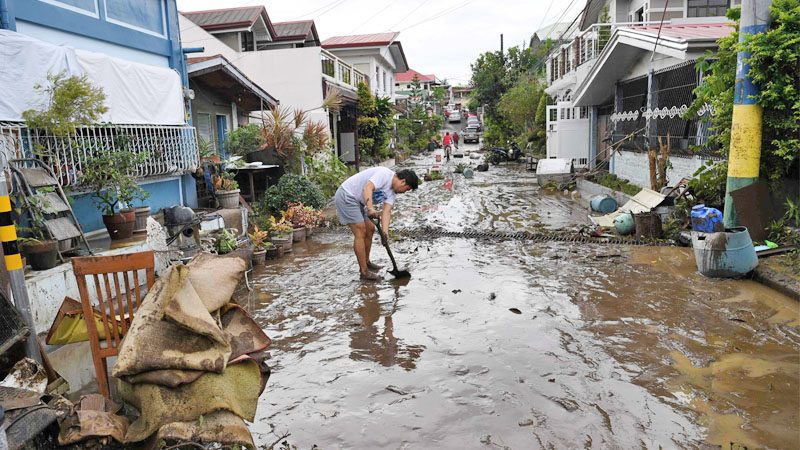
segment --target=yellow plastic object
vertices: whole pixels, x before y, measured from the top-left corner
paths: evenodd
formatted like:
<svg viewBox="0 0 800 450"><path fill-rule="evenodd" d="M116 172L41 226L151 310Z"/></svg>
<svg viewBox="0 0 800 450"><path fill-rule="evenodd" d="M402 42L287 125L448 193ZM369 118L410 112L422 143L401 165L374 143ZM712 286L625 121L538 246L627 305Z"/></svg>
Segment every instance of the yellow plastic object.
<svg viewBox="0 0 800 450"><path fill-rule="evenodd" d="M84 341L88 341L88 333L83 314L81 303L69 297L65 297L45 340L48 345L62 345ZM95 311L94 318L100 340L106 339L105 327L100 316L99 312Z"/></svg>

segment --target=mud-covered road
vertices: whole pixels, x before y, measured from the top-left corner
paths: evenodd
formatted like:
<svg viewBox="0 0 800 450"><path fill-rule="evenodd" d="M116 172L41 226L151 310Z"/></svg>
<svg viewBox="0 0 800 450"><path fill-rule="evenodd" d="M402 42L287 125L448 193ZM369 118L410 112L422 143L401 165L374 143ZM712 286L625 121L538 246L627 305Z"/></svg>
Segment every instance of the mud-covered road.
<svg viewBox="0 0 800 450"><path fill-rule="evenodd" d="M688 249L502 242L447 238L393 241L396 256L414 275L409 282L359 282L349 235L341 230L314 235L308 242L295 244L293 255L277 260L255 274L254 291L242 300L273 339L270 363L274 370L251 428L258 444L269 444L288 431L287 442L300 448L488 448L534 449L539 448L731 448L731 442L749 448L800 449L800 310L797 302L751 281L708 280L697 274ZM514 166L477 174L471 181L455 175L452 190L443 189L443 181L424 183L418 191L398 197L394 228L429 226L447 229L510 230L553 229L585 223L586 211L565 195L540 193L531 174ZM406 163L421 173L432 163L428 155ZM389 261L376 238L372 259L387 266Z"/></svg>

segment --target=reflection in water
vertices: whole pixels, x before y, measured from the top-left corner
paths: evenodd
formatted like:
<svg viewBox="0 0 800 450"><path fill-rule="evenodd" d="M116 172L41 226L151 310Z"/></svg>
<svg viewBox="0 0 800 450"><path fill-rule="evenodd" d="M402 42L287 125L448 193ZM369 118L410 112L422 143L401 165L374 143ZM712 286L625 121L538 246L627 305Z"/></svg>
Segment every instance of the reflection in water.
<svg viewBox="0 0 800 450"><path fill-rule="evenodd" d="M399 290L402 283L394 284L394 295L389 306L389 311L381 311L380 295L375 284L363 284L358 291L363 302L356 310L362 318L362 322L358 329L350 333L351 359L373 361L388 367L397 365L409 371L416 368L416 362L420 357L426 346L405 344L394 336L394 325L392 316L395 312L399 296ZM382 315L383 317L382 331L380 325Z"/></svg>

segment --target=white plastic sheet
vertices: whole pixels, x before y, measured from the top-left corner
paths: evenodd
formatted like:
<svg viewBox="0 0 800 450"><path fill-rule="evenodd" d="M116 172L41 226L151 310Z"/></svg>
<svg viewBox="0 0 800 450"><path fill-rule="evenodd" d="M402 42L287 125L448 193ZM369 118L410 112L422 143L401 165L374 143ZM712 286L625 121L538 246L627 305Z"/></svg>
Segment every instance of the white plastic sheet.
<svg viewBox="0 0 800 450"><path fill-rule="evenodd" d="M45 84L48 73L65 72L69 75L86 75L93 84L102 88L105 92L108 111L101 121L119 124L179 125L185 124L181 79L178 73L171 69L134 62L101 54L52 44L8 30L0 30L0 86L3 92L0 96L0 121L21 121L23 111L44 106L46 99L34 90L36 83Z"/></svg>

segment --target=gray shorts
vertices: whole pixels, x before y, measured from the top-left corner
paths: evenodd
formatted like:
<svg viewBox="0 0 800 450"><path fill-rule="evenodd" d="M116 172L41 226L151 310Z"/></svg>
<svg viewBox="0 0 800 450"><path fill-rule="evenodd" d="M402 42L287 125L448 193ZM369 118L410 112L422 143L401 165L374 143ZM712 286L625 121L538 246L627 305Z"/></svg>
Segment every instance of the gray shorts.
<svg viewBox="0 0 800 450"><path fill-rule="evenodd" d="M359 200L339 187L335 195L335 203L337 215L340 223L345 225L365 222L369 220L365 207L361 204Z"/></svg>

